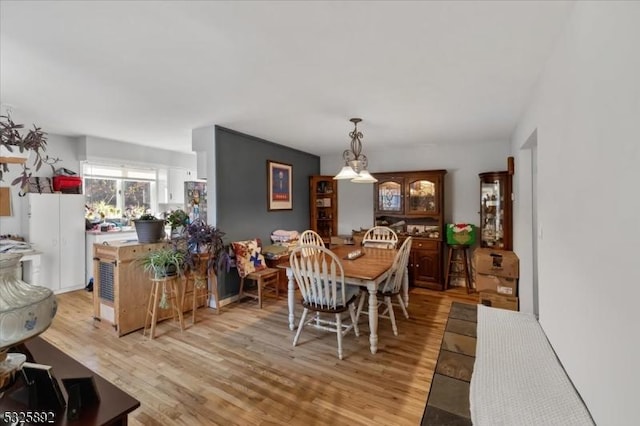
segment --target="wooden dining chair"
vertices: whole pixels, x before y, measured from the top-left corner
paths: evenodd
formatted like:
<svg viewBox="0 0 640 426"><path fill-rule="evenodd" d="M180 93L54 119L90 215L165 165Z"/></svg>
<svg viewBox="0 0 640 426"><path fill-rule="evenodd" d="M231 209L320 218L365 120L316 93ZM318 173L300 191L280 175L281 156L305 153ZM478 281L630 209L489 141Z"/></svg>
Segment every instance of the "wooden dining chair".
<svg viewBox="0 0 640 426"><path fill-rule="evenodd" d="M356 320L355 303L359 289L355 286L348 286L344 284L344 272L342 264L336 255L324 247L317 245L300 245L293 250L290 256L290 264L298 287L302 296L303 311L297 331L293 341L293 347L297 345L303 328L307 325L312 325L320 329L336 332L337 338L339 359L343 359L342 339L353 327L356 336L360 336ZM342 315L345 311L349 311L352 323L348 324L342 323ZM307 315L310 310L321 315L307 319ZM334 315L335 321L322 318L324 314ZM317 253L309 256L304 255L305 251Z"/></svg>
<svg viewBox="0 0 640 426"><path fill-rule="evenodd" d="M384 311L377 316L384 318L390 318L394 335L398 336L398 331L393 306L392 298L397 297L398 304L401 308L406 318L410 319L404 302L401 295L404 275L407 273L407 266L411 248L412 238L408 236L397 253L389 275L384 283L379 289L377 293L378 304L377 309L384 305ZM359 317L363 310L365 299L368 300L366 289L360 289L361 293L356 316L356 323L359 319Z"/></svg>
<svg viewBox="0 0 640 426"><path fill-rule="evenodd" d="M387 248L387 249L396 248L398 241L398 236L391 228L384 226L376 226L369 229L365 234L362 241L362 245L366 247Z"/></svg>
<svg viewBox="0 0 640 426"><path fill-rule="evenodd" d="M267 268L264 257L261 253L261 245L258 239L251 240L232 242L232 247L235 253L237 270L240 277L240 287L238 297L238 303L245 297L250 297L257 300L259 309L262 309L263 301L263 297L266 292L275 293L276 299L279 299L279 268ZM251 280L256 282L256 292L249 292L245 291L245 280Z"/></svg>
<svg viewBox="0 0 640 426"><path fill-rule="evenodd" d="M298 241L299 241L298 245L304 245L311 246L309 245L325 247L324 241L319 234L312 230L305 230L300 236ZM309 248L305 248L302 252L303 256L307 256L312 254L316 254L316 252Z"/></svg>

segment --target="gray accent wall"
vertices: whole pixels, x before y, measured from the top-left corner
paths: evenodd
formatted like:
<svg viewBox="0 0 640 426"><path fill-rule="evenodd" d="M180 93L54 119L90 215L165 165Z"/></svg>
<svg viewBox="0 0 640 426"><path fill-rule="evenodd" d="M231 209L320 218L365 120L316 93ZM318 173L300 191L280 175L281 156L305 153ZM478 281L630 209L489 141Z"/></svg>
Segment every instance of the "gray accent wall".
<svg viewBox="0 0 640 426"><path fill-rule="evenodd" d="M225 233L225 243L254 238L261 238L264 246L271 244L270 234L277 229L302 231L309 228L309 176L320 174L320 157L225 128L215 126L216 163L217 227ZM292 165L292 192L293 210L267 211L267 159ZM233 268L230 274L218 274L220 296L224 298L238 293L238 283L237 272Z"/></svg>

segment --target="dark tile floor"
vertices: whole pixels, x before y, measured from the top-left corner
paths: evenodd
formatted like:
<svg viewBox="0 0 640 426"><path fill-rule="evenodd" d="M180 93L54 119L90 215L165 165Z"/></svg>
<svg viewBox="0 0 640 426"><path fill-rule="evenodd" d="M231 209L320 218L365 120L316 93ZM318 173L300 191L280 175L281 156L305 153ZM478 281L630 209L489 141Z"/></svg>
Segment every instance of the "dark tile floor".
<svg viewBox="0 0 640 426"><path fill-rule="evenodd" d="M473 305L454 302L450 311L427 403L421 425L426 426L462 426L471 425L469 406L469 386L475 358L477 311L477 305Z"/></svg>

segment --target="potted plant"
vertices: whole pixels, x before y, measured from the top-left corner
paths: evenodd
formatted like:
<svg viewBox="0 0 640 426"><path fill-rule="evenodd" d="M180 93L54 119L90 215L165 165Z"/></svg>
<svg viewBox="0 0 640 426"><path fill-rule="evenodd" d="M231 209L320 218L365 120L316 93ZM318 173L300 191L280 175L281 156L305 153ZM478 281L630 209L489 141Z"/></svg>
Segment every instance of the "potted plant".
<svg viewBox="0 0 640 426"><path fill-rule="evenodd" d="M155 279L159 279L177 275L181 275L184 267L185 257L185 252L175 247L167 247L154 250L149 252L141 258L142 265L145 271L151 273Z"/></svg>
<svg viewBox="0 0 640 426"><path fill-rule="evenodd" d="M164 231L165 219L157 219L153 214L143 214L137 219L133 220L139 243L154 243L163 239L165 234Z"/></svg>
<svg viewBox="0 0 640 426"><path fill-rule="evenodd" d="M173 239L180 236L189 222L189 218L186 212L182 209L178 209L170 212L166 219L168 224L170 224L171 228L171 238Z"/></svg>
<svg viewBox="0 0 640 426"><path fill-rule="evenodd" d="M54 164L60 160L57 158L52 158L45 154L47 141L47 133L40 128L35 126L23 136L21 132L25 125L14 123L8 111L7 115L0 115L0 181L3 181L3 174L9 171L9 164L20 164L22 168L22 173L11 182L11 185L19 185L22 192L28 192L29 179L32 175L31 167L35 167L36 172L45 164L51 166L53 174L55 171ZM27 164L27 158L33 153L33 163L30 168Z"/></svg>
<svg viewBox="0 0 640 426"><path fill-rule="evenodd" d="M185 252L174 246L157 249L149 252L140 259L144 270L152 275L155 280L178 275L182 275L185 258ZM164 286L163 287L162 295L158 305L161 308L165 309L169 307L167 296Z"/></svg>
<svg viewBox="0 0 640 426"><path fill-rule="evenodd" d="M226 234L214 226L209 225L201 219L196 219L195 221L187 225L180 244L185 252L185 268L190 271L196 271L199 275L209 270L217 271L218 267L228 262L228 254L225 248L223 237Z"/></svg>

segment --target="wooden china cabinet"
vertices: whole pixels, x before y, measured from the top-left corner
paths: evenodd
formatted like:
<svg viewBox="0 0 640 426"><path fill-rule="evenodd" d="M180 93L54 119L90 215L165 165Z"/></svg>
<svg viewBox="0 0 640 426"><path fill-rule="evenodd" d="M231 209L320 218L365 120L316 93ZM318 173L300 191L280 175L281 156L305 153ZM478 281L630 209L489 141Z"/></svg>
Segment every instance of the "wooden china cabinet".
<svg viewBox="0 0 640 426"><path fill-rule="evenodd" d="M337 185L337 181L334 180L332 176L323 176L315 175L309 177L310 211L310 229L316 232L322 237L326 244L330 243L331 236L337 234L338 230Z"/></svg>
<svg viewBox="0 0 640 426"><path fill-rule="evenodd" d="M513 250L513 236L512 227L513 220L512 207L513 203L512 196L512 175L507 171L501 171L499 172L489 172L479 174L480 180L480 195L481 199L479 235L480 233L480 246L483 247L502 250Z"/></svg>
<svg viewBox="0 0 640 426"><path fill-rule="evenodd" d="M413 240L409 262L409 277L411 285L439 290L443 289L443 274L444 206L444 178L447 170L430 170L422 171L379 173L374 174L378 181L374 186L374 219L376 225L389 226L397 232L401 243L408 236L412 236Z"/></svg>

